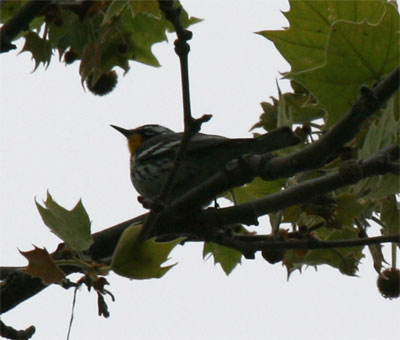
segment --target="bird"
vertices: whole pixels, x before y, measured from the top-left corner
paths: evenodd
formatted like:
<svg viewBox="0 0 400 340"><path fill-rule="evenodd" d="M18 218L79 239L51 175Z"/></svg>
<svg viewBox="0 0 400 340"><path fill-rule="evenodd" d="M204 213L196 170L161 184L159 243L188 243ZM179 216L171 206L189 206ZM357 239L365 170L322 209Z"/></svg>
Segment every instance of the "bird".
<svg viewBox="0 0 400 340"><path fill-rule="evenodd" d="M168 197L169 201L177 199L221 170L230 161L238 158L245 154L251 153L264 154L299 143L299 139L289 127L281 127L263 135L253 138L229 138L221 136L197 133L192 136L186 148L185 154L177 171L171 193ZM135 190L145 199L155 199L160 193L172 167L183 137L183 132L178 133L166 127L155 124L148 124L132 129L127 129L114 125L110 125L127 138L130 155L130 177Z"/></svg>

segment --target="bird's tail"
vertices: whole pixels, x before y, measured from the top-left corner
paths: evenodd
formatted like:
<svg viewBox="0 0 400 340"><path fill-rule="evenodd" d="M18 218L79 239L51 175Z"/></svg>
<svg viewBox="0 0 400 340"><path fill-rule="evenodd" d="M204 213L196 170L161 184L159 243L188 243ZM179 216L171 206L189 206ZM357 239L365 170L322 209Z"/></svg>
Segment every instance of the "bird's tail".
<svg viewBox="0 0 400 340"><path fill-rule="evenodd" d="M301 142L300 138L288 127L284 126L273 130L266 134L259 136L255 138L254 153L265 153L275 151L287 147L295 145Z"/></svg>

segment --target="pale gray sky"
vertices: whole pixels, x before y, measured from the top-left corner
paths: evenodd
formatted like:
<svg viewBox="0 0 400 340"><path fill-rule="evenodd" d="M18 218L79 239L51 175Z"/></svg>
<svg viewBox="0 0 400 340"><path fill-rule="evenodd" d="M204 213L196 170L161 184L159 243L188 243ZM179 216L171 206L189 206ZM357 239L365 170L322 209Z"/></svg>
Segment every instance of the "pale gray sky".
<svg viewBox="0 0 400 340"><path fill-rule="evenodd" d="M182 120L178 60L173 51L173 35L169 42L158 45L153 49L163 67L156 69L135 63L113 93L101 99L82 89L77 64L66 67L58 62L56 55L47 71L41 67L31 75L34 64L27 52L18 56L13 52L1 55L1 107L0 142L2 192L0 204L1 222L1 265L23 265L27 263L17 250L31 250L32 244L53 251L60 241L43 225L33 200L44 200L48 189L55 200L70 209L81 197L93 223L92 230L97 231L143 213L129 179L128 152L122 136L109 127L110 123L129 128L149 123L159 123L179 131L182 127ZM384 300L376 290L376 276L369 254L360 266L359 277L346 277L329 267L321 267L318 272L309 267L301 276L297 271L287 283L286 270L279 264L271 266L259 256L253 261L247 260L228 277L210 260L203 262L201 245L189 244L174 250L171 261L180 263L160 280L131 281L112 274L108 279L117 302L109 302L110 319L97 317L97 296L83 288L78 294L71 339L340 339L394 339L400 337L398 318L399 301ZM258 118L261 110L259 103L277 94L276 83L280 71L288 71L289 67L269 41L251 32L266 29L277 29L288 24L279 10L287 10L287 1L181 1L189 13L206 20L192 27L194 36L191 42L190 69L193 112L196 117L211 112L214 118L204 126L203 132L240 137L250 136L249 129ZM73 292L53 286L6 314L3 321L17 328L26 328L33 323L37 328L35 339L64 339L68 328ZM264 232L269 229L264 219L259 228ZM285 89L288 84L279 83Z"/></svg>

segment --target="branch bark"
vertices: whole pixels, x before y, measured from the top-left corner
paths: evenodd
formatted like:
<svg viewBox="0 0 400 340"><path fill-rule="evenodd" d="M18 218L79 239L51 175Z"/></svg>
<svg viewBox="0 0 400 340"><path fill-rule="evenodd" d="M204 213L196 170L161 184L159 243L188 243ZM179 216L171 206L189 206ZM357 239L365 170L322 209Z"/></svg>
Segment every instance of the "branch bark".
<svg viewBox="0 0 400 340"><path fill-rule="evenodd" d="M0 319L0 336L5 338L8 339L20 339L20 340L24 339L28 339L32 337L35 332L35 327L31 326L24 330L17 330L12 327L8 326L5 324Z"/></svg>
<svg viewBox="0 0 400 340"><path fill-rule="evenodd" d="M323 136L317 141L296 152L283 157L258 156L254 155L246 158L240 165L232 163L228 173L220 173L192 190L173 203L171 210L186 211L205 204L230 188L248 183L257 175L266 180L273 180L290 177L300 172L319 168L324 165L331 155L336 153L345 144L353 139L359 132L362 124L375 112L384 105L387 101L400 87L400 68L396 68L389 76L373 89L362 88L360 97L349 112Z"/></svg>
<svg viewBox="0 0 400 340"><path fill-rule="evenodd" d="M16 14L5 23L0 29L0 53L4 53L16 48L16 46L10 42L21 32L25 30L29 27L29 23L37 16L41 14L43 11L52 1L47 1L43 0L39 1L35 0L32 0L27 2L24 6L19 9Z"/></svg>
<svg viewBox="0 0 400 340"><path fill-rule="evenodd" d="M174 160L173 166L161 190L160 194L152 208L149 215L147 217L138 237L143 240L148 238L155 226L159 220L159 210L164 208L164 204L168 202L168 198L174 186L176 176L190 140L195 133L199 132L202 124L210 119L212 115L204 115L198 119L193 119L191 112L190 95L189 74L188 57L190 50L190 45L186 42L192 38L192 32L186 29L183 25L180 19L181 7L174 7L174 1L159 0L158 3L166 18L171 22L175 29L177 36L175 43L175 51L179 58L180 62L184 121L184 132L179 149Z"/></svg>
<svg viewBox="0 0 400 340"><path fill-rule="evenodd" d="M196 236L196 240L214 240L222 244L244 251L264 249L273 245L267 243L256 243L248 241L244 244L240 238L224 237L220 240L214 231L222 225L241 222L246 223L254 223L259 216L302 201L325 192L354 183L365 177L398 171L399 146L393 145L377 155L360 163L352 164L349 169L342 169L338 172L312 181L305 182L281 192L253 202L230 208L207 210L195 216L184 215L193 205L200 206L203 202L207 202L226 189L249 180L253 177L247 175L242 177L239 162L235 162L227 177L225 171L196 188L164 210L157 220L162 222L154 231L154 235L160 235L182 233ZM279 158L251 156L244 163L244 168L250 171L251 175L259 174L268 179L290 176L300 171L306 170L313 154L324 158L331 148L335 150L355 136L364 120L385 103L399 89L399 69L395 69L382 83L372 90L364 89L360 98L349 113L319 141L294 154ZM45 288L41 281L18 271L9 274L1 287L1 313L6 312ZM95 242L87 253L96 261L103 261L110 257L124 229L135 221L143 221L145 214L134 219L127 221L98 233L94 234ZM283 247L287 249L296 249L300 247L334 247L368 245L372 242L399 242L399 235L391 235L378 238L354 240L343 240L332 243L325 241L318 243L309 240L291 241L293 243L277 244L273 247ZM61 267L68 274L78 271L76 267ZM321 162L314 162L314 167L318 167ZM56 251L54 257L60 256ZM175 225L182 226L178 230ZM218 185L217 190L212 186ZM170 222L169 226L164 223Z"/></svg>
<svg viewBox="0 0 400 340"><path fill-rule="evenodd" d="M301 202L321 194L356 182L366 177L383 174L392 169L393 160L398 160L399 154L399 146L394 145L363 162L354 164L344 170L340 170L336 173L302 183L286 190L255 201L228 208L206 210L197 215L190 216L178 214L172 210L167 210L159 214L159 223L154 231L156 236L183 235L193 236L195 241L210 241L240 250L244 255L260 250L271 248L298 249L298 248L311 249L356 246L387 242L400 242L399 235L392 235L375 238L365 238L357 240L323 241L309 240L289 241L278 241L267 239L260 241L260 236L248 237L244 240L240 236L236 237L217 233L221 226L239 222L246 223L254 223L258 216ZM4 283L1 287L1 313L8 311L23 301L38 293L47 287L39 280L17 270L9 272ZM94 234L94 243L86 254L95 261L103 262L109 260L123 230L134 222L142 221L147 215L142 215L136 218L126 221L109 229ZM62 266L61 269L67 274L81 271L75 267ZM52 254L56 260L60 255L61 251ZM57 249L62 250L63 246ZM1 271L6 272L7 268Z"/></svg>
<svg viewBox="0 0 400 340"><path fill-rule="evenodd" d="M400 150L399 145L391 145L377 154L366 160L358 162L351 162L345 163L343 167L336 172L316 179L309 180L284 190L253 201L232 207L205 211L202 217L202 223L215 225L217 222L221 225L227 225L235 223L253 224L256 219L260 216L283 209L302 202L306 202L318 196L346 186L352 185L365 178L388 173L392 173L394 162L398 161Z"/></svg>
<svg viewBox="0 0 400 340"><path fill-rule="evenodd" d="M268 239L260 241L259 240L252 242L244 241L239 238L224 236L221 243L224 245L238 250L245 254L253 253L259 251L275 249L284 249L288 250L299 249L324 249L353 247L387 243L400 243L400 234L395 234L389 235L354 239L340 240L320 240L313 238L307 238L303 240L289 240L279 241Z"/></svg>

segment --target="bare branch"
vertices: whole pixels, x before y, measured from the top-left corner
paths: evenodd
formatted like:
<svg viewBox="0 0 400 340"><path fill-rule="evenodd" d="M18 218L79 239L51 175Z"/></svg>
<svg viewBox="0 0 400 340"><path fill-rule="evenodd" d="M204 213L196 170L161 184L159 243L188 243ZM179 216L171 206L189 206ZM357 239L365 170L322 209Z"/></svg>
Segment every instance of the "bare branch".
<svg viewBox="0 0 400 340"><path fill-rule="evenodd" d="M168 202L168 198L173 188L180 165L185 155L187 147L192 136L199 131L202 123L208 121L212 115L204 115L198 119L194 119L191 114L190 93L189 76L188 55L190 51L190 45L186 42L192 38L192 32L184 28L180 19L181 7L174 7L174 1L169 0L165 1L159 0L159 5L165 16L174 26L177 36L175 43L175 51L179 58L180 62L184 120L184 132L180 146L175 158L172 168L162 188L156 203L153 207L144 224L139 236L140 240L148 238L157 222L159 217L157 211L163 208L163 205Z"/></svg>

